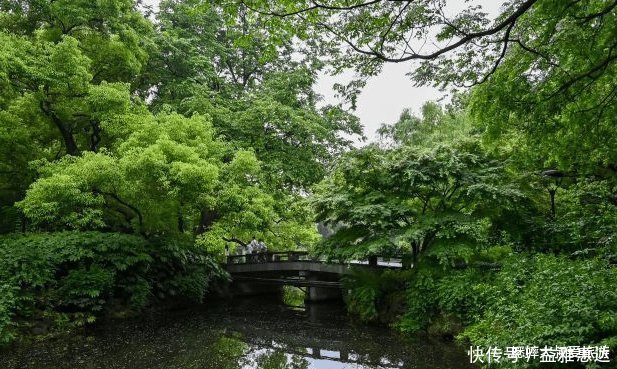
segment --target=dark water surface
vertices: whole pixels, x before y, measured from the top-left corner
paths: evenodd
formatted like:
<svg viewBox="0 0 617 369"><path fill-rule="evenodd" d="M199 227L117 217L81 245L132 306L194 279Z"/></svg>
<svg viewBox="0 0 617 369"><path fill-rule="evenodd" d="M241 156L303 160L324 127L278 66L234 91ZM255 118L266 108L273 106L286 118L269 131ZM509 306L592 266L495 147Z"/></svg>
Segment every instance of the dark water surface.
<svg viewBox="0 0 617 369"><path fill-rule="evenodd" d="M84 334L14 347L0 352L0 368L7 369L41 368L74 369L114 368L139 369L234 369L257 368L270 369L417 368L435 369L469 368L468 359L464 349L437 339L422 337L407 340L386 329L350 323L343 306L335 304L313 304L306 307L295 308L284 305L275 299L237 299L229 303L216 303L193 309L155 314L138 320L123 320L104 323Z"/></svg>

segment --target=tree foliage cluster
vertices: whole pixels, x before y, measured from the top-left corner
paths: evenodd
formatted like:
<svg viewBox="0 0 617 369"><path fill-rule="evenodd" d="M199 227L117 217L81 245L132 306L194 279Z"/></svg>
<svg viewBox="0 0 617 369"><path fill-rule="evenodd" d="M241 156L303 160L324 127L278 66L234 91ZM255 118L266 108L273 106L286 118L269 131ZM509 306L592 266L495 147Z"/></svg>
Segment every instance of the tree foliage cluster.
<svg viewBox="0 0 617 369"><path fill-rule="evenodd" d="M330 226L334 233L316 248L333 259L349 259L407 251L413 255L413 273L407 282L407 306L397 326L406 332L423 329L459 332L459 338L481 345L532 345L605 344L615 349L614 269L617 235L615 227L617 183L614 113L616 80L615 33L617 22L617 3L609 0L585 1L520 0L504 2L497 16L490 16L478 5L468 2L454 15L451 1L321 1L243 0L235 3L271 17L271 26L295 31L300 39L320 39L335 72L345 68L354 68L359 79L339 88L342 96L353 100L366 78L379 72L385 62L409 62L412 82L457 89L449 106L426 103L419 117L405 110L397 123L384 125L378 130L382 141L344 155L330 175L318 185L312 201L319 220ZM350 277L349 309L368 320L377 318L393 285L389 276L365 276L361 273Z"/></svg>
<svg viewBox="0 0 617 369"><path fill-rule="evenodd" d="M357 118L340 106L324 106L311 88L323 63L310 55L297 59L304 49L315 46L295 44L292 32L271 33L262 27L264 17L245 8L233 11L212 0L161 1L159 13L150 15L141 2L132 0L80 1L0 1L0 6L0 233L12 235L2 241L4 268L0 314L2 342L10 341L26 322L53 316L54 321L88 322L106 311L141 298L135 309L153 302L161 291L201 300L211 274L220 276L214 260L220 261L225 249L248 243L253 236L261 237L272 250L311 246L317 237L306 195L325 175L327 166L352 144L351 137L363 134ZM23 278L15 276L16 268L23 268ZM133 279L140 285L129 285L128 279ZM126 258L125 265L114 264Z"/></svg>
<svg viewBox="0 0 617 369"><path fill-rule="evenodd" d="M73 231L24 235L8 235L0 237L0 277L3 294L0 300L2 315L0 322L0 338L3 343L8 343L23 332L49 333L94 322L105 310L110 314L123 314L140 311L144 306L171 298L175 301L202 302L210 280L225 278L225 274L207 252L187 241L156 239L147 240L140 236L129 234ZM112 310L107 309L116 301Z"/></svg>
<svg viewBox="0 0 617 369"><path fill-rule="evenodd" d="M348 293L346 297L349 311L363 320L389 322L404 333L422 330L443 334L456 334L459 340L482 346L542 345L604 345L615 348L617 307L613 295L617 284L615 264L617 252L615 217L617 209L613 203L615 176L587 176L539 166L510 141L499 148L469 110L427 103L419 117L405 111L397 123L381 127L382 141L345 154L332 173L318 185L312 200L319 220L330 226L334 233L318 245L317 250L330 258L346 260L373 256L411 255L413 269L399 274L354 272L347 279Z"/></svg>

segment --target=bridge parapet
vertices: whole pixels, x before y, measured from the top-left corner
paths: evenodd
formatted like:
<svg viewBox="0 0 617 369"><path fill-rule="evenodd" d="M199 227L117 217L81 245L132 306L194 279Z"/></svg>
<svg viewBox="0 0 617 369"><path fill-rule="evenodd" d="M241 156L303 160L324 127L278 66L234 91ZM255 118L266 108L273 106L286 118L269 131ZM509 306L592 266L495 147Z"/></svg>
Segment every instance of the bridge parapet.
<svg viewBox="0 0 617 369"><path fill-rule="evenodd" d="M289 262L307 262L327 264L352 266L350 265L392 268L401 268L403 265L403 257L392 257L372 256L365 260L352 260L344 262L330 260L326 258L314 256L305 251L284 251L280 252L266 252L241 255L233 255L227 256L227 265L246 264L280 263Z"/></svg>
<svg viewBox="0 0 617 369"><path fill-rule="evenodd" d="M271 262L285 262L308 261L321 261L319 258L311 257L307 251L284 251L282 252L265 252L241 255L231 255L227 257L227 264L245 264Z"/></svg>

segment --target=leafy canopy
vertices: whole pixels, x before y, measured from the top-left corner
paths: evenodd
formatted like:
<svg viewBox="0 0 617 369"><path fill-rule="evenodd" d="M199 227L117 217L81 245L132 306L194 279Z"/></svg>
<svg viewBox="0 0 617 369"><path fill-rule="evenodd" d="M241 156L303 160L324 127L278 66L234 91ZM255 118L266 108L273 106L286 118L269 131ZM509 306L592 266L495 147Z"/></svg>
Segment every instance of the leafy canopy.
<svg viewBox="0 0 617 369"><path fill-rule="evenodd" d="M493 222L503 216L517 204L525 202L523 195L514 187L507 183L507 175L502 164L484 151L476 138L453 142L442 139L440 143L425 148L404 144L385 149L372 145L354 151L346 155L329 177L319 185L313 202L320 220L334 227L337 231L322 244L322 251L331 252L334 256L347 258L409 250L416 256L433 248L448 253L452 246L461 246L452 250L464 259L465 252L470 253L469 248L487 241L489 236L494 233ZM421 136L430 137L433 127L420 125L407 137L411 140ZM441 120L434 125L449 123ZM402 137L394 136L398 140L405 141ZM434 143L441 139L427 140ZM398 132L398 126L392 130Z"/></svg>

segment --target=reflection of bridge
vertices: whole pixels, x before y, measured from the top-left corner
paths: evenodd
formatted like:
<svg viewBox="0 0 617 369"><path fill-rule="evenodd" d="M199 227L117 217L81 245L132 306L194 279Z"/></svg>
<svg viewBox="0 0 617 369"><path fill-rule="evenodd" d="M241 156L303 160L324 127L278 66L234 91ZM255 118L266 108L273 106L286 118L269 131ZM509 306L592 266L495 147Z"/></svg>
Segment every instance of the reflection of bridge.
<svg viewBox="0 0 617 369"><path fill-rule="evenodd" d="M266 367L255 364L257 358L274 352L285 353L290 364L292 357L308 359L311 368L375 368L385 369L408 368L445 368L443 362L452 363L451 355L461 352L441 343L436 344L427 336L421 336L410 344L409 341L401 341L401 337L381 327L369 326L362 326L362 336L371 337L380 339L364 339L356 336L355 329L349 327L346 319L339 320L345 313L344 305L327 304L307 304L301 309L282 308L274 301L263 303L264 298L239 300L235 303L256 311L254 317L234 319L229 332L239 333L242 340L251 346L247 356L254 362L242 368ZM468 368L462 356L460 368ZM289 324L294 320L302 323ZM284 366L301 368L302 366Z"/></svg>
<svg viewBox="0 0 617 369"><path fill-rule="evenodd" d="M378 366L379 368L392 369L404 367L405 363L403 359L399 359L395 361L391 361L387 358L379 355L370 355L366 354L360 355L345 348L341 349L325 349L318 347L292 347L280 344L275 341L267 342L260 339L258 344L262 352L269 350L276 352L282 352L289 356L296 355L302 358L309 358L313 360L323 360L327 362L334 362L347 363L365 366Z"/></svg>
<svg viewBox="0 0 617 369"><path fill-rule="evenodd" d="M376 269L381 268L401 268L400 259L386 259L372 256L368 261L355 261L347 263L335 263L321 259L312 257L306 252L288 251L290 252L272 252L244 255L228 256L226 268L234 280L235 292L239 294L256 294L279 291L281 285L289 285L307 288L306 301L316 301L340 298L341 277L349 272L351 266L355 267Z"/></svg>

